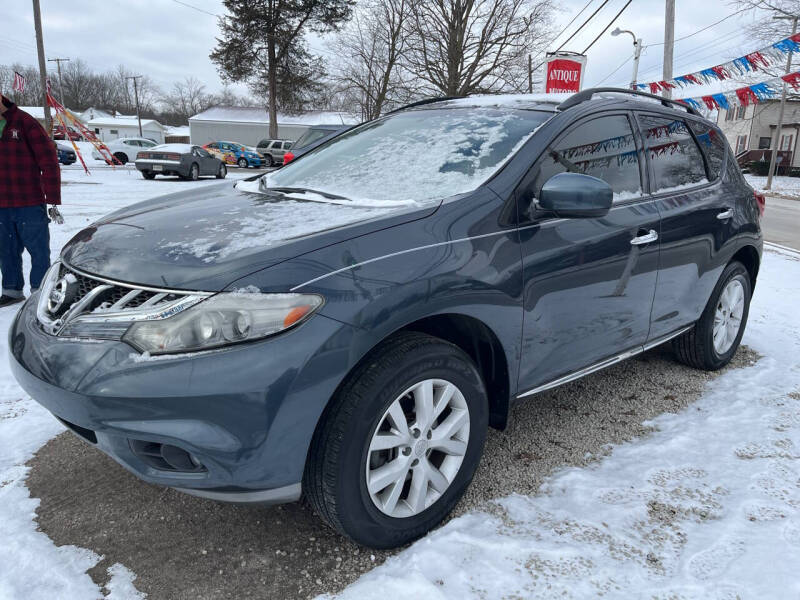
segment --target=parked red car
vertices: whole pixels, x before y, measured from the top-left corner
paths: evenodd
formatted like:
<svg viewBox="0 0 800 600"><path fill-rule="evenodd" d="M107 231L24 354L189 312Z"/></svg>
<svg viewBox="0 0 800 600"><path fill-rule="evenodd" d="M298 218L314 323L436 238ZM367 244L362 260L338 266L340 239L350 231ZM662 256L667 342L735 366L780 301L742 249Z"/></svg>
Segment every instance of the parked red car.
<svg viewBox="0 0 800 600"><path fill-rule="evenodd" d="M55 140L63 140L67 139L67 134L70 140L75 141L82 141L83 138L80 133L71 127L67 127L66 133L63 125L56 125L54 128L54 134L53 136Z"/></svg>

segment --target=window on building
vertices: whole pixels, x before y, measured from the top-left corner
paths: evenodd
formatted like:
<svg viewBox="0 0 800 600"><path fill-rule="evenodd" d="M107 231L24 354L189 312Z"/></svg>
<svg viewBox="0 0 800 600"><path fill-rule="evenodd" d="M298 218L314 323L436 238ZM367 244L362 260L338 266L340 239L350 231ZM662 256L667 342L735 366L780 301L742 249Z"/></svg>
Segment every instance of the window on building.
<svg viewBox="0 0 800 600"><path fill-rule="evenodd" d="M611 186L615 201L640 196L642 192L638 154L629 121L626 116L616 115L597 118L582 122L547 148L538 162L525 177L520 189L525 190L523 197L526 206L530 206L531 195L538 196L542 186L554 175L564 172L571 172L587 174L601 179Z"/></svg>
<svg viewBox="0 0 800 600"><path fill-rule="evenodd" d="M680 119L650 116L641 116L640 120L645 140L645 146L655 177L652 191L658 193L672 190L681 187L708 182L704 158L685 122Z"/></svg>
<svg viewBox="0 0 800 600"><path fill-rule="evenodd" d="M782 135L780 143L780 150L792 150L793 135L789 134L790 135Z"/></svg>
<svg viewBox="0 0 800 600"><path fill-rule="evenodd" d="M769 149L771 144L771 138L769 137L760 137L759 140L758 149Z"/></svg>
<svg viewBox="0 0 800 600"><path fill-rule="evenodd" d="M743 119L745 115L746 106L739 106L736 111L736 119Z"/></svg>
<svg viewBox="0 0 800 600"><path fill-rule="evenodd" d="M726 109L725 112L724 119L725 121L729 121L733 120L734 116L734 110L732 109Z"/></svg>
<svg viewBox="0 0 800 600"><path fill-rule="evenodd" d="M109 133L113 135L118 135L118 130L114 129L110 129L112 130L109 130Z"/></svg>
<svg viewBox="0 0 800 600"><path fill-rule="evenodd" d="M736 154L743 152L747 149L747 135L741 135L736 137Z"/></svg>

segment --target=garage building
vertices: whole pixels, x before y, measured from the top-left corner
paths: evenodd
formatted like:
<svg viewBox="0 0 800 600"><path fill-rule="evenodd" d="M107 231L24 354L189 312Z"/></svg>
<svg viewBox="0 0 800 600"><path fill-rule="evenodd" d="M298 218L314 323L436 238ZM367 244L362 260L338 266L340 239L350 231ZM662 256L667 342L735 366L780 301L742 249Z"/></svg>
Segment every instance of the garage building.
<svg viewBox="0 0 800 600"><path fill-rule="evenodd" d="M269 121L267 111L262 107L228 107L220 106L211 108L190 118L189 122L191 143L201 145L215 141L231 141L255 147L261 139L269 138ZM299 115L278 114L278 138L293 141L297 139L310 127L314 125L342 124L347 125L357 124L360 120L351 114L331 111L310 111Z"/></svg>

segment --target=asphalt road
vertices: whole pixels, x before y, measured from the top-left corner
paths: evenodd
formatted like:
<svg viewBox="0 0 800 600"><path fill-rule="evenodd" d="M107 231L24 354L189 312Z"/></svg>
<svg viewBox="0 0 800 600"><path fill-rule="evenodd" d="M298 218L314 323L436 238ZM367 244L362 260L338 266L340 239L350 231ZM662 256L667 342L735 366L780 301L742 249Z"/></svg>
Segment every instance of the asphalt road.
<svg viewBox="0 0 800 600"><path fill-rule="evenodd" d="M36 511L38 527L58 545L71 544L92 550L104 558L89 573L101 587L106 584L107 568L118 561L136 573L135 585L151 599L189 599L308 598L324 592L335 593L395 553L362 549L323 525L304 503L267 507L243 507L209 501L143 483L88 444L66 431L46 444L31 461L27 484L33 497L42 499ZM618 444L649 432L642 423L665 412L676 412L697 399L713 375L676 364L668 345L515 405L506 432L490 431L480 469L454 515L477 509L497 511L491 500L513 493L535 494L545 478L558 468L585 465L605 456L609 444ZM756 358L752 352L740 348L731 367L745 366Z"/></svg>
<svg viewBox="0 0 800 600"><path fill-rule="evenodd" d="M773 196L767 196L765 213L761 222L765 240L777 244L800 250L800 200L780 198Z"/></svg>

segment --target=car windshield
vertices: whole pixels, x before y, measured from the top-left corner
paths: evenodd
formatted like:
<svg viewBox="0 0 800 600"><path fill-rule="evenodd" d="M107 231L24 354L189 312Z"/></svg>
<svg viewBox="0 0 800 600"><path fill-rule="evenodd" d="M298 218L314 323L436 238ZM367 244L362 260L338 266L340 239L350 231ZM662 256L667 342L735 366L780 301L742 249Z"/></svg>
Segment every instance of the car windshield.
<svg viewBox="0 0 800 600"><path fill-rule="evenodd" d="M552 116L551 112L522 110L501 110L489 108L458 108L454 109L414 110L397 113L369 123L343 134L298 160L265 177L263 187L302 190L374 204L393 204L418 203L471 191L489 178L514 154L542 123Z"/></svg>
<svg viewBox="0 0 800 600"><path fill-rule="evenodd" d="M302 148L313 143L331 133L335 131L330 129L310 128L302 135L300 137L295 143L296 148Z"/></svg>

